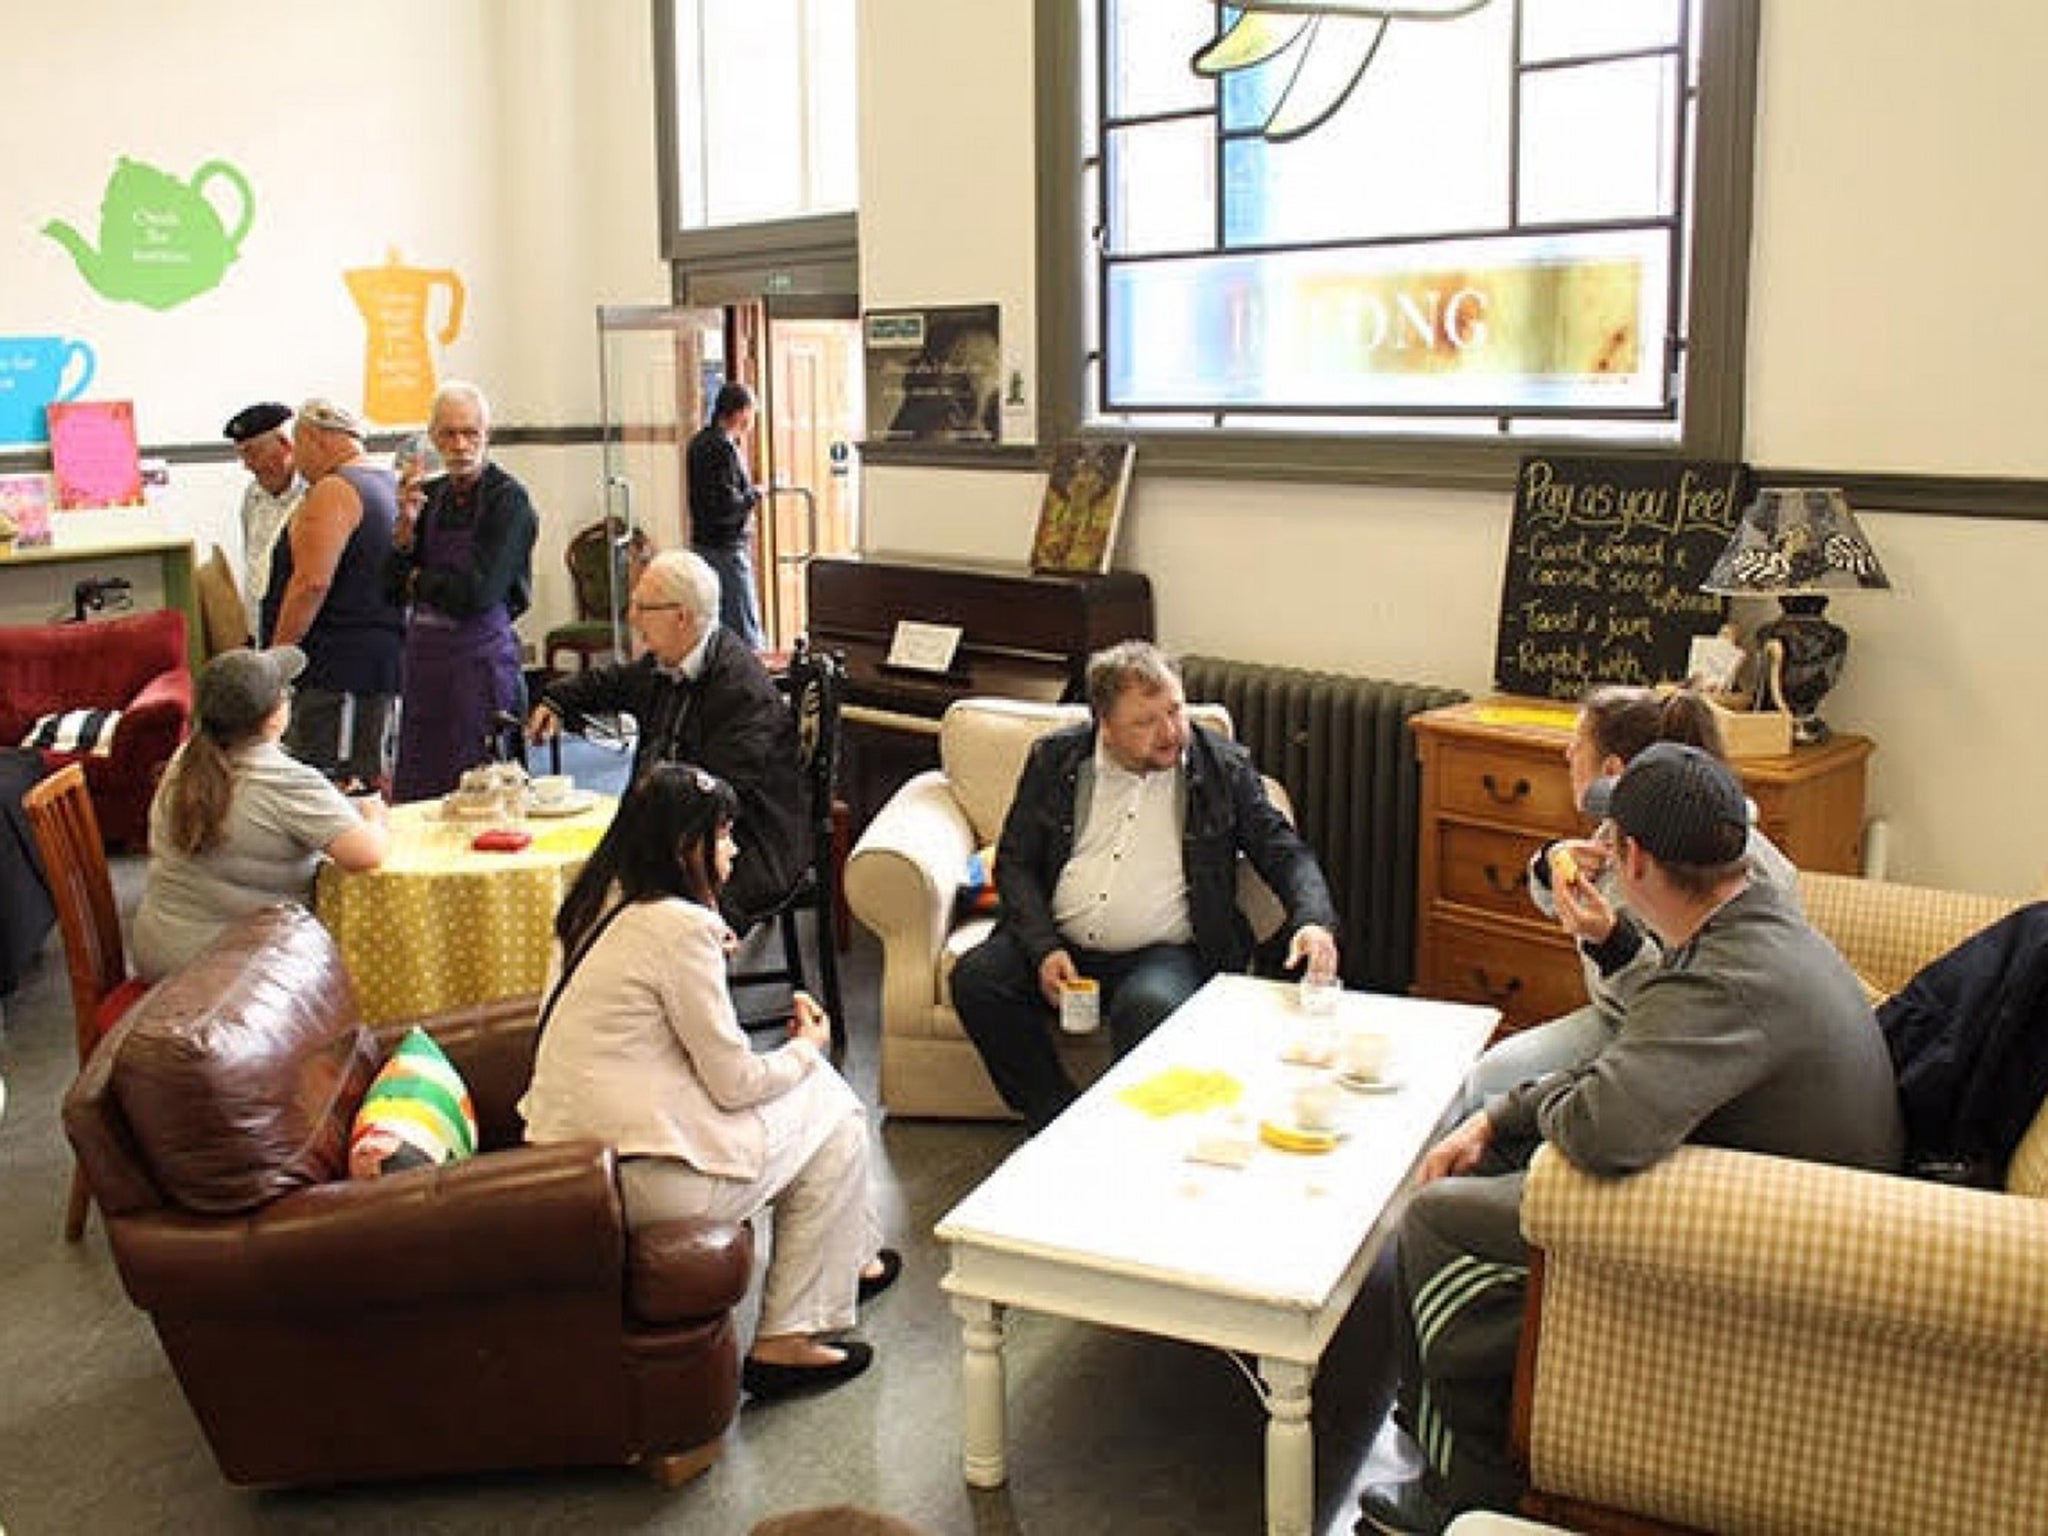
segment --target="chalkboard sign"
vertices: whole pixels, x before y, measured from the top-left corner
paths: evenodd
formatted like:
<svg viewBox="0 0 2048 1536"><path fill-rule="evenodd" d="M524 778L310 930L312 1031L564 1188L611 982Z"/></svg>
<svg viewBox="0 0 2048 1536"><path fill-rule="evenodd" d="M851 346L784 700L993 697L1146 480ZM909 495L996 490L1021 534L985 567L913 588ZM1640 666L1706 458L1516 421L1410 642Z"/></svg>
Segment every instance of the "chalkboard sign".
<svg viewBox="0 0 2048 1536"><path fill-rule="evenodd" d="M1510 543L1505 567L1495 670L1496 685L1507 692L1574 700L1596 683L1652 684L1685 677L1691 637L1714 632L1724 620L1725 600L1697 589L1735 532L1746 497L1745 470L1741 464L1670 460L1616 460L1538 456L1525 459L1519 473Z"/></svg>

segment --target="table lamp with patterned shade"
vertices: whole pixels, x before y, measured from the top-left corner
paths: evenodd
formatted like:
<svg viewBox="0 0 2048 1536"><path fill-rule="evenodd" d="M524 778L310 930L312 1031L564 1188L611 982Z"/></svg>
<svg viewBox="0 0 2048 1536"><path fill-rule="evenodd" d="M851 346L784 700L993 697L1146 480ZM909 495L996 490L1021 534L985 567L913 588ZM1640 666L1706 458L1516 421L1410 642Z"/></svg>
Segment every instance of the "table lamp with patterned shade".
<svg viewBox="0 0 2048 1536"><path fill-rule="evenodd" d="M1759 628L1755 636L1761 655L1771 655L1775 643L1778 661L1773 672L1783 704L1794 716L1794 741L1802 743L1824 742L1831 733L1818 714L1819 704L1840 676L1848 646L1848 634L1824 616L1829 594L1842 591L1889 590L1890 582L1840 488L1761 488L1744 512L1735 534L1702 585L1702 591L1729 596L1774 596L1780 600L1780 616Z"/></svg>

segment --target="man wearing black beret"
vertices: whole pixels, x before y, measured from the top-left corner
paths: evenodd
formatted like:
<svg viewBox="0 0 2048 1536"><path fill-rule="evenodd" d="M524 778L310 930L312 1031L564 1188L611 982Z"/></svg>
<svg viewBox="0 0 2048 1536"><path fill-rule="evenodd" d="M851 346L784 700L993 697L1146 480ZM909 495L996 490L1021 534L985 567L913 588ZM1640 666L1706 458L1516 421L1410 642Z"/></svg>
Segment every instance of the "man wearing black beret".
<svg viewBox="0 0 2048 1536"><path fill-rule="evenodd" d="M269 401L251 405L229 418L223 435L236 445L239 459L253 477L245 492L240 517L244 541L244 592L252 615L259 610L267 588L274 544L305 493L305 483L297 470L288 425L294 413L283 403Z"/></svg>

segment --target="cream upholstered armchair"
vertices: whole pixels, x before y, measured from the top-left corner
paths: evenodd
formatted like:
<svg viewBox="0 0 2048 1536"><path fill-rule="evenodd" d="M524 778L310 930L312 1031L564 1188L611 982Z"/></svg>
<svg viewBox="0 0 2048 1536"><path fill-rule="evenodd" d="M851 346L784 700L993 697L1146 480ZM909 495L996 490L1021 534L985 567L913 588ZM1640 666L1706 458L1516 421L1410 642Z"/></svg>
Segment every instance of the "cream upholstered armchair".
<svg viewBox="0 0 2048 1536"><path fill-rule="evenodd" d="M1628 1180L1595 1180L1547 1149L1533 1164L1523 1211L1523 1230L1540 1254L1518 1382L1516 1431L1534 1489L1526 1512L1595 1530L1616 1510L1665 1526L1724 1533L1950 1533L2039 1532L2048 1516L2048 1461L2041 1444L2048 1392L2048 1109L2018 1148L2003 1194L1695 1146ZM1808 874L1800 880L1806 909L1876 993L1891 993L1922 966L2016 905L2002 899Z"/></svg>
<svg viewBox="0 0 2048 1536"><path fill-rule="evenodd" d="M860 839L846 866L843 889L851 913L880 937L883 947L880 1086L882 1105L893 1114L909 1117L988 1119L1009 1117L950 1004L950 976L955 961L992 931L992 918L955 916L971 855L996 843L1031 744L1055 728L1087 719L1086 708L997 699L962 699L948 708L940 729L941 768L913 777L888 801ZM1279 902L1246 864L1241 869L1239 901L1261 938L1276 931L1283 916ZM1107 1031L1060 1042L1078 1079L1093 1077L1108 1061ZM1197 722L1228 736L1232 723L1220 705L1193 705L1188 714ZM1285 814L1293 814L1283 791L1268 779L1268 793Z"/></svg>

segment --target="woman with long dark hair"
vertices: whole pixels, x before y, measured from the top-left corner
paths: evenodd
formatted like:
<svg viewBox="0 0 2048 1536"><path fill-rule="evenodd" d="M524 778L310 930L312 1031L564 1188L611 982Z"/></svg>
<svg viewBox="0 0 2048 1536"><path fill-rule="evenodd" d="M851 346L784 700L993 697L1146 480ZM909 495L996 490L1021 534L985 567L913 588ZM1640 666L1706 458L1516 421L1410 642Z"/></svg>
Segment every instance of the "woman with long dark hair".
<svg viewBox="0 0 2048 1536"><path fill-rule="evenodd" d="M1560 840L1539 851L1529 862L1528 890L1534 905L1579 944L1589 1004L1562 1017L1521 1031L1486 1051L1467 1078L1465 1108L1476 1111L1486 1098L1553 1071L1569 1069L1591 1060L1622 1029L1630 997L1663 960L1662 948L1622 905L1610 871L1610 844L1597 833L1589 838ZM1565 754L1575 803L1582 803L1595 780L1614 777L1647 746L1660 741L1683 743L1725 759L1721 732L1708 701L1694 689L1604 685L1586 694ZM1791 888L1797 879L1795 866L1756 827L1753 803L1746 855L1754 879Z"/></svg>
<svg viewBox="0 0 2048 1536"><path fill-rule="evenodd" d="M869 1365L873 1351L862 1341L827 1338L853 1326L858 1300L881 1292L901 1270L897 1254L881 1249L867 1168L867 1125L863 1105L829 1063L830 1022L808 995L797 993L787 1042L757 1054L738 1024L727 987L726 958L732 935L719 913L718 896L738 852L730 834L738 803L729 785L690 764L657 764L636 783L558 911L558 961L543 1008L534 1079L520 1107L533 1143L597 1138L615 1147L628 1227L694 1216L745 1221L766 1208L774 1231L756 1335L743 1377L754 1397L772 1397L850 1379Z"/></svg>
<svg viewBox="0 0 2048 1536"><path fill-rule="evenodd" d="M192 736L170 761L151 805L147 880L134 925L132 948L139 975L154 981L192 959L237 916L282 901L305 902L322 856L351 871L376 868L388 844L384 802L373 796L350 801L318 770L289 757L279 744L291 714L291 682L305 668L305 656L293 646L262 651L236 649L210 660L198 679Z"/></svg>

